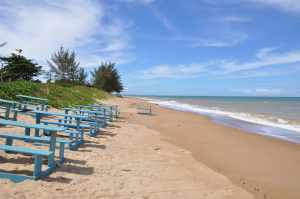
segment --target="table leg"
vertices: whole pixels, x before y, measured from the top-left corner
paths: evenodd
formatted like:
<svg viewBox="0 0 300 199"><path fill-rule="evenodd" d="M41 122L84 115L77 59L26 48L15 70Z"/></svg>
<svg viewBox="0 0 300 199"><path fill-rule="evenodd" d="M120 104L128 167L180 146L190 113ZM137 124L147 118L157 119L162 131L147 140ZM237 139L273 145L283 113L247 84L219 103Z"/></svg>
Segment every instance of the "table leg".
<svg viewBox="0 0 300 199"><path fill-rule="evenodd" d="M58 132L51 132L50 140L49 151L53 152L53 155L49 156L48 161L48 167L50 168L54 168L55 166L55 156L56 140L56 133Z"/></svg>
<svg viewBox="0 0 300 199"><path fill-rule="evenodd" d="M68 123L67 122L68 117L66 115L64 118L64 123ZM67 110L65 110L65 114L67 115L69 111Z"/></svg>
<svg viewBox="0 0 300 199"><path fill-rule="evenodd" d="M40 113L36 113L36 124L40 124L41 118L41 114ZM39 129L35 129L35 136L37 136L38 138L39 134Z"/></svg>
<svg viewBox="0 0 300 199"><path fill-rule="evenodd" d="M5 119L8 120L10 115L10 109L11 109L9 105L6 109L5 115Z"/></svg>

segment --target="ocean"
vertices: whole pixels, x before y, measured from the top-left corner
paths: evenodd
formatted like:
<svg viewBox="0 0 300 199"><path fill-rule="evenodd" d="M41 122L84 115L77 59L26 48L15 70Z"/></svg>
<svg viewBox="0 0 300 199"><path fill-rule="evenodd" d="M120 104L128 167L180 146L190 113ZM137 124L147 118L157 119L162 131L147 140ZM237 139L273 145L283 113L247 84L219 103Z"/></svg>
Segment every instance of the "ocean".
<svg viewBox="0 0 300 199"><path fill-rule="evenodd" d="M269 136L300 144L300 97L229 97L183 96L138 96L152 103L157 104L163 107L181 111L193 112L194 113L211 117L214 121L231 127L239 128L248 132Z"/></svg>

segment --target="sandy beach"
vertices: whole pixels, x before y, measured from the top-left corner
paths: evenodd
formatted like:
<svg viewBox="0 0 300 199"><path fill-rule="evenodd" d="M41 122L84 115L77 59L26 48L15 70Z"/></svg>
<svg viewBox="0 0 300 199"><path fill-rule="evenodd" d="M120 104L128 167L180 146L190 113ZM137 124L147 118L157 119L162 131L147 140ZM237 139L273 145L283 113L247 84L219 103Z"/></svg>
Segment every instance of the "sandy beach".
<svg viewBox="0 0 300 199"><path fill-rule="evenodd" d="M120 105L121 111L121 118L112 124L96 137L92 138L87 136L85 144L76 151L66 150L66 163L48 177L38 181L26 181L16 184L7 180L0 180L0 198L131 198L162 198L179 199L183 198L236 199L265 198L284 199L297 199L300 194L297 181L300 176L297 166L300 162L300 147L294 144L240 131L235 129L216 124L209 119L195 114L175 111L166 109L153 105L153 116L138 114L137 105L146 102L131 98L112 98L107 103ZM0 163L3 170L8 170L25 174L32 170L32 159L28 156L5 154L1 152ZM6 128L1 128L0 131L19 131L18 129ZM19 120L34 121L29 117L21 116Z"/></svg>

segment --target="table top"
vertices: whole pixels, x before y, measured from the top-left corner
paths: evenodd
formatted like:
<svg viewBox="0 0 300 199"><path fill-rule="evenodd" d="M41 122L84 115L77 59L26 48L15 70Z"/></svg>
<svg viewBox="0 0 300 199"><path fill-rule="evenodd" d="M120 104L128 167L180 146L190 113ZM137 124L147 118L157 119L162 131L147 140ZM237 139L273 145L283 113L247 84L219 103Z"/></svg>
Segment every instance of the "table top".
<svg viewBox="0 0 300 199"><path fill-rule="evenodd" d="M5 103L14 104L18 104L18 102L16 101L10 100L0 99L0 104L1 102Z"/></svg>
<svg viewBox="0 0 300 199"><path fill-rule="evenodd" d="M31 111L34 113L43 114L41 115L56 116L71 117L79 119L85 119L88 117L86 116L79 115L73 114L67 114L59 112L55 112L39 111Z"/></svg>
<svg viewBox="0 0 300 199"><path fill-rule="evenodd" d="M69 108L64 108L64 110L75 111L77 111L87 113L102 114L104 113L104 110L91 110L83 109Z"/></svg>
<svg viewBox="0 0 300 199"><path fill-rule="evenodd" d="M49 125L35 124L26 123L21 121L16 121L10 120L0 119L0 124L4 125L8 125L13 126L26 128L37 129L45 130L51 132L65 131L66 129L67 128L53 126Z"/></svg>

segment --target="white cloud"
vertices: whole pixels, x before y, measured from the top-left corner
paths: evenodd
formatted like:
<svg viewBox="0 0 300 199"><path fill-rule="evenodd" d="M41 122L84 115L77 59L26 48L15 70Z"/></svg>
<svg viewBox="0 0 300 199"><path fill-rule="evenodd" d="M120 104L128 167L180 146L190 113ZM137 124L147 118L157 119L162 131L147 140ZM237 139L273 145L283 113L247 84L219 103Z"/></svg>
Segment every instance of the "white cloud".
<svg viewBox="0 0 300 199"><path fill-rule="evenodd" d="M217 21L222 22L237 23L244 23L252 21L249 19L249 18L237 16L227 16L219 18L218 17Z"/></svg>
<svg viewBox="0 0 300 199"><path fill-rule="evenodd" d="M166 29L174 33L178 34L178 30L177 29L169 19L161 12L155 7L151 7L151 9L154 15Z"/></svg>
<svg viewBox="0 0 300 199"><path fill-rule="evenodd" d="M214 60L207 63L201 63L172 66L167 64L154 66L146 70L139 72L139 77L146 79L167 78L190 78L197 77L202 74L213 75L224 78L240 78L261 77L288 74L298 70L297 64L300 64L300 50L291 51L279 53L274 52L275 48L263 48L258 50L256 54L254 59L247 62L234 61L222 60ZM263 90L257 90L257 92L263 92ZM270 70L261 70L266 68L266 67ZM281 68L276 67L279 65Z"/></svg>
<svg viewBox="0 0 300 199"><path fill-rule="evenodd" d="M243 62L232 61L228 61L223 63L221 67L221 68L226 74L231 73L259 69L265 67L272 67L278 65L282 65L283 67L287 65L298 63L300 63L300 50L291 51L280 53L276 53L274 52L274 48L263 48L258 51L254 60L247 62L241 63Z"/></svg>
<svg viewBox="0 0 300 199"><path fill-rule="evenodd" d="M296 14L299 14L300 8L300 1L298 0L245 0L251 2L263 4L268 6L272 6L272 7L280 9L285 11L292 12Z"/></svg>
<svg viewBox="0 0 300 199"><path fill-rule="evenodd" d="M110 16L101 2L88 0L67 0L63 1L57 0L29 1L13 0L3 0L0 5L0 38L8 44L0 50L0 54L6 54L11 53L14 49L19 48L23 49L24 55L42 62L49 58L51 54L55 51L62 45L68 48L75 49L82 60L82 66L86 66L89 62L93 66L97 63L91 63L87 55L101 58L96 54L105 51L104 55L111 56L115 53L124 57L127 56L126 51L129 44L129 39L126 33L127 26L116 18L111 17L109 21L104 17ZM99 63L101 59L96 62Z"/></svg>
<svg viewBox="0 0 300 199"><path fill-rule="evenodd" d="M155 2L155 0L119 0L120 2L129 3L136 3L149 4Z"/></svg>
<svg viewBox="0 0 300 199"><path fill-rule="evenodd" d="M141 78L147 79L166 78L190 78L198 76L198 75L204 71L207 66L208 65L202 64L193 64L191 65L181 65L177 66L163 65L158 65L141 72L142 73Z"/></svg>
<svg viewBox="0 0 300 199"><path fill-rule="evenodd" d="M236 34L224 39L220 40L206 39L202 39L196 40L190 45L193 47L213 47L217 48L230 47L234 46L240 43L248 38L248 35L243 33L239 33L241 34Z"/></svg>

